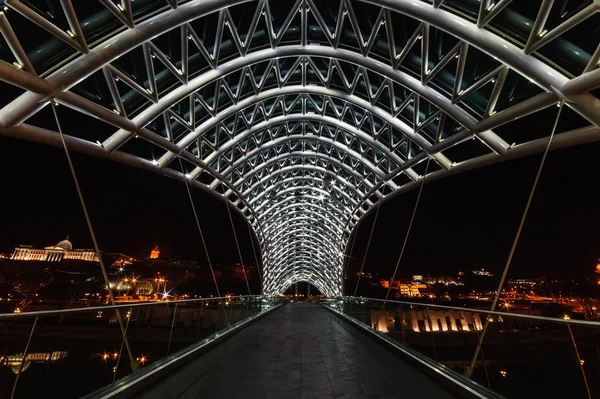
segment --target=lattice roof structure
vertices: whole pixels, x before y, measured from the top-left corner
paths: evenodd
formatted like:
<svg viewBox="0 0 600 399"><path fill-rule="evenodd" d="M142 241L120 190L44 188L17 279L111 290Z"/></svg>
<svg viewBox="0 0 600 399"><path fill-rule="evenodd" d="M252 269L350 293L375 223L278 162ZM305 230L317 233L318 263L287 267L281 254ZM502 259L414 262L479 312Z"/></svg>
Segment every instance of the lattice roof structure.
<svg viewBox="0 0 600 399"><path fill-rule="evenodd" d="M357 223L375 206L421 183L481 166L539 152L547 145L550 132L522 132L516 136L498 133L503 125L563 102L583 122L554 136L552 149L599 140L600 136L600 1L421 0L103 0L80 3L69 0L0 0L0 90L11 99L0 104L0 134L60 146L56 126L45 118L50 100L62 105L61 112L86 117L103 128L66 131L67 144L73 150L118 161L179 179L226 200L249 221L260 242L264 271L263 292L280 293L297 281L308 281L328 296L342 293L343 252Z"/></svg>

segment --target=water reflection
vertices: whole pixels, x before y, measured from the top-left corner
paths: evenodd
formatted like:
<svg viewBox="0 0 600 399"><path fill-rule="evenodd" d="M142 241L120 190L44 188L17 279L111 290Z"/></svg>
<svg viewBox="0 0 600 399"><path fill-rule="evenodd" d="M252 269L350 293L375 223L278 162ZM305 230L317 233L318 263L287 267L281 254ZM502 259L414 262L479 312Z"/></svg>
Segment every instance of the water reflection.
<svg viewBox="0 0 600 399"><path fill-rule="evenodd" d="M0 365L10 367L14 374L18 374L27 370L32 363L56 363L66 359L68 356L68 352L64 351L56 351L48 353L30 353L25 356L22 352L14 355L0 356Z"/></svg>

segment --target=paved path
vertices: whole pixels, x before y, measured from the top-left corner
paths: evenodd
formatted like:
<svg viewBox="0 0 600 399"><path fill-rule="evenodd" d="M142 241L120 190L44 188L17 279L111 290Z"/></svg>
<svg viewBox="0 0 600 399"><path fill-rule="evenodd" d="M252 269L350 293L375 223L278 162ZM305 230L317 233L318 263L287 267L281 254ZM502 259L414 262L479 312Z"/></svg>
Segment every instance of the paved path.
<svg viewBox="0 0 600 399"><path fill-rule="evenodd" d="M296 399L313 398L317 399L338 398L455 398L449 392L364 334L351 327L342 327L335 316L319 305L307 303L290 303L253 323L218 346L172 374L140 397L145 399L166 398L172 399L205 398L292 398Z"/></svg>

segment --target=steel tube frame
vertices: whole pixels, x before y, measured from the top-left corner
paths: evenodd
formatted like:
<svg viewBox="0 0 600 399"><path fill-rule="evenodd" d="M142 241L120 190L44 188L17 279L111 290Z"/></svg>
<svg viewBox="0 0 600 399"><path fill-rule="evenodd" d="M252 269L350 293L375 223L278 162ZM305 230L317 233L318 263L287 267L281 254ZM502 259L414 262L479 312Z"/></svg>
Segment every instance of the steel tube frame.
<svg viewBox="0 0 600 399"><path fill-rule="evenodd" d="M60 0L72 33L67 34L16 0L9 0L8 5L82 54L43 79L37 77L23 59L23 52L1 15L0 26L16 57L27 71L22 71L0 61L0 79L29 90L0 111L0 133L56 145L56 133L21 123L45 106L51 98L88 115L97 117L121 129L101 146L72 137L66 138L75 150L131 164L175 178L187 178L180 173L165 167L177 155L197 166L193 175L206 171L216 179L208 187L193 179L194 185L214 195L214 189L223 184L227 192L222 199L235 195L234 207L260 230L260 220L288 201L280 195L299 189L324 195L326 184L288 187L271 197L270 192L289 183L311 178L294 176L278 180L266 161L259 166L245 162L287 141L283 136L264 144L238 159L222 173L207 166L250 135L253 128L284 119L295 121L317 120L351 132L391 159L398 167L390 173L380 174L377 166L365 158L366 151L354 152L348 146L322 136L291 135L287 140L320 142L356 159L368 168L363 177L352 175L365 186L363 191L335 188L337 205L328 201L328 211L347 215L347 224L341 237L342 245L349 227L354 227L374 205L370 198L375 196L377 205L413 187L420 181L429 181L476 167L541 151L543 138L512 147L490 130L497 126L565 99L570 107L594 124L600 127L600 102L588 92L600 86L600 74L588 65L584 74L570 81L564 75L527 53L543 45L598 11L599 5L589 6L545 36L541 35L552 1L545 1L524 51L483 28L511 0L503 0L490 10L482 3L476 25L439 7L440 0L430 4L417 0L360 0L382 7L366 42L351 2L344 1L338 12L348 14L346 29L352 29L360 44L358 51L339 49L343 16L338 18L335 31L331 33L311 0L297 0L301 17L301 45L278 46L297 10L293 9L287 16L282 28L269 39L272 48L248 53L245 47L251 39L251 33L244 41L232 30L232 41L241 56L223 63L219 63L220 39L214 47L212 69L188 82L187 58L180 70L149 40L180 26L182 39L189 33L197 45L199 40L189 21L219 10L218 38L222 36L225 24L234 24L227 7L247 1L194 0L179 6L172 1L170 9L134 26L130 1L124 0L121 10L111 2L104 2L106 7L129 27L89 51L70 0ZM302 113L279 116L253 126L220 147L207 158L200 160L185 149L191 142L232 115L239 115L250 107L275 96L277 90L257 91L255 95L242 100L226 85L225 90L235 104L225 110L216 109L213 117L186 136L184 140L174 143L144 128L154 117L168 112L187 128L186 121L171 112L170 107L204 86L257 63L278 57L299 57L295 62L302 68L301 85L285 86L289 76L282 77L277 63L279 93L287 89L290 95L315 94L338 98L380 118L411 139L423 151L404 160L361 131L362 125L353 126L325 115L307 114L305 101ZM428 56L430 25L463 40L454 50L460 59L456 80L461 79L468 46L474 46L531 80L546 92L492 116L507 71L506 66L499 74L484 119L479 121L456 104L467 94L477 89L479 83L450 99L426 84L430 76ZM421 134L424 125L432 121L435 114L422 122L419 113L414 113L413 127L396 120L398 110L386 111L377 105L384 87L364 100L354 95L359 74L364 73L369 91L367 69L410 90L417 110L421 98L430 102L441 111L467 128L443 141L427 142ZM380 29L391 31L390 10L422 21L414 36L412 45L421 40L420 79L395 69L400 61L392 59L390 66L368 57ZM143 45L151 89L149 93L132 81L125 82L154 104L135 118L128 119L111 75L128 78L114 69L109 63L139 45ZM315 57L330 58L328 77L340 60L358 66L357 74L348 86L349 93L318 86L307 86L307 67ZM104 69L118 115L66 90L100 69ZM469 138L476 136L494 152L453 165L441 152ZM135 134L168 151L158 164L117 151L119 147ZM152 52L183 84L165 95L159 96L151 58ZM555 136L552 148L599 140L599 127L589 127ZM307 44L308 6L314 7L313 13L332 46ZM429 156L433 157L443 169L419 177L411 168ZM292 151L282 159L328 158L329 164L335 164L333 158L317 153ZM251 29L255 30L261 13L270 13L267 2L260 0L254 15ZM261 170L268 173L242 193L237 188ZM261 247L264 254L281 252L281 248L269 249L267 237L261 232ZM398 188L391 179L404 172L412 180ZM233 171L243 167L247 172L235 183L230 181ZM258 187L267 188L250 201L246 199ZM269 231L285 217L271 217ZM384 183L393 190L389 195L382 195ZM182 53L187 54L187 39L182 41ZM320 198L309 194L305 198L314 203ZM267 33L273 32L272 22L267 21ZM406 55L411 46L405 46L399 56ZM600 46L592 58L600 54ZM192 131L195 124L192 112Z"/></svg>

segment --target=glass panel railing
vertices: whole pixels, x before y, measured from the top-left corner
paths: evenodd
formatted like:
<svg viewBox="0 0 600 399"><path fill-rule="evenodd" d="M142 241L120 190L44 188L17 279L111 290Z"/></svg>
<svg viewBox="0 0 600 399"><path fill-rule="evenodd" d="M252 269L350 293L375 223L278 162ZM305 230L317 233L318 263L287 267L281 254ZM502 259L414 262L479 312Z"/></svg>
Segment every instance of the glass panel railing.
<svg viewBox="0 0 600 399"><path fill-rule="evenodd" d="M81 308L21 313L0 314L0 332L2 336L0 347L0 397L27 398L50 394L66 398L79 397L111 384L196 343L213 339L233 328L251 317L270 309L282 302L281 298L254 295L231 297L149 302L135 302L110 306L97 306ZM122 328L118 318L117 311L122 321Z"/></svg>
<svg viewBox="0 0 600 399"><path fill-rule="evenodd" d="M469 378L484 389L508 397L594 397L600 395L600 385L594 377L600 370L600 353L598 346L600 335L600 321L576 320L578 315L583 320L583 314L571 313L562 318L542 316L536 309L509 308L505 311L497 312L427 303L346 297L326 300L323 303L368 326L406 348L422 355L442 366ZM470 367L482 336L483 340L471 372Z"/></svg>

